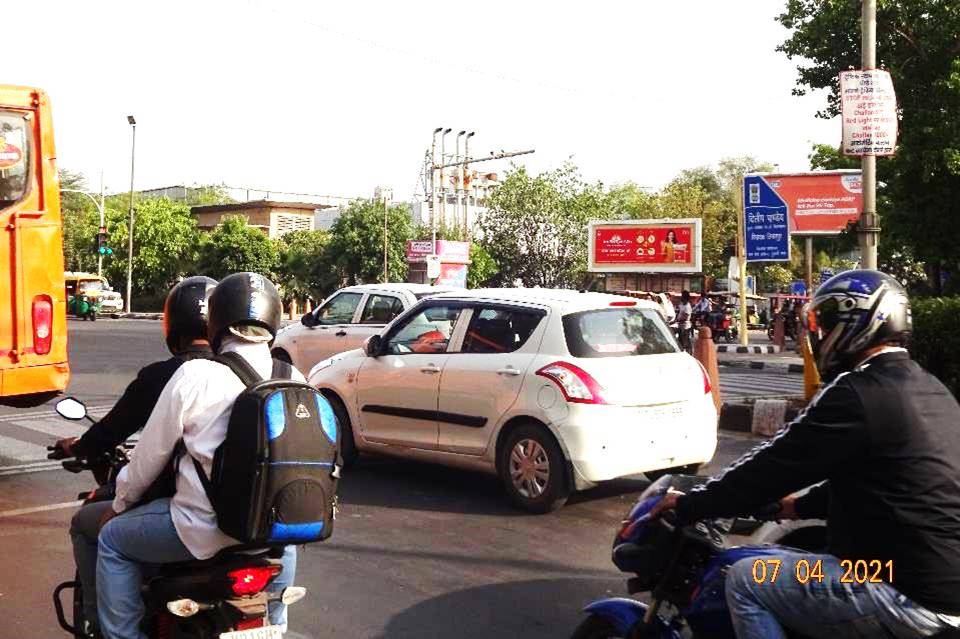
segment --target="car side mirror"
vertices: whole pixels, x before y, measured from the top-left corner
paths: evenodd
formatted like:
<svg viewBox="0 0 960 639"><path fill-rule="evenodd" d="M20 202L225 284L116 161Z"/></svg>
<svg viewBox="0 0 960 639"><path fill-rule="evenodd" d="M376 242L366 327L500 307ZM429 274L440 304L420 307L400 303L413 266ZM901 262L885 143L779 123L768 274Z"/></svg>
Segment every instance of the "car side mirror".
<svg viewBox="0 0 960 639"><path fill-rule="evenodd" d="M381 335L374 335L366 339L364 346L364 351L368 357L378 357L381 353L383 343Z"/></svg>
<svg viewBox="0 0 960 639"><path fill-rule="evenodd" d="M72 397L68 397L58 402L55 407L56 412L66 419L71 420L83 420L87 415L87 408L82 402Z"/></svg>
<svg viewBox="0 0 960 639"><path fill-rule="evenodd" d="M311 312L304 314L301 319L302 324L307 327L313 327L317 325L317 321L315 315Z"/></svg>

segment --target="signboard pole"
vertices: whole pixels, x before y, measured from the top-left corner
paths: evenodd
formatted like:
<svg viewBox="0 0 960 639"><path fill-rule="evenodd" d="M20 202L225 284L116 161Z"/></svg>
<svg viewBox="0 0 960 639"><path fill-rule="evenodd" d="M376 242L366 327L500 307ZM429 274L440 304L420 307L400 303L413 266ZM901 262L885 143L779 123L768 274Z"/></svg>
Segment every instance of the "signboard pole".
<svg viewBox="0 0 960 639"><path fill-rule="evenodd" d="M740 345L748 346L748 331L746 289L746 252L744 188L742 184L739 193L739 213L737 217L737 251L739 280L738 284L739 292L738 298L740 311L739 328L739 335Z"/></svg>
<svg viewBox="0 0 960 639"><path fill-rule="evenodd" d="M861 257L860 268L876 270L877 266L877 247L879 230L876 226L876 157L873 153L862 156L862 180L863 206L858 232ZM876 0L862 0L862 68L868 70L876 68Z"/></svg>
<svg viewBox="0 0 960 639"><path fill-rule="evenodd" d="M805 236L804 241L805 278L808 294L811 295L814 289L813 284L813 236Z"/></svg>

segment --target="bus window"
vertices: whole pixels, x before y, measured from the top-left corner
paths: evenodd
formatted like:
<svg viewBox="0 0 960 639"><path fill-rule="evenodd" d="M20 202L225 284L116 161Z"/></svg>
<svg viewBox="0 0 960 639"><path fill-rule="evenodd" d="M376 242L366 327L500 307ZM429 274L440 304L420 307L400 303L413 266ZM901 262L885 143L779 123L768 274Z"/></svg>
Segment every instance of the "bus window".
<svg viewBox="0 0 960 639"><path fill-rule="evenodd" d="M30 164L30 149L28 141L29 126L22 114L6 111L0 111L0 208L5 208L21 200L26 194L28 182L28 172Z"/></svg>

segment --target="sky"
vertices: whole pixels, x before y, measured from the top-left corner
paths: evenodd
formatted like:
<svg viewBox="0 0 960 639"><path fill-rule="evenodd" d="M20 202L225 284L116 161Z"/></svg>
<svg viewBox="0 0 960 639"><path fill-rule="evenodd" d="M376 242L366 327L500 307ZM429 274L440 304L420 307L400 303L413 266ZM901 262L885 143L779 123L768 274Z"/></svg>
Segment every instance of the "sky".
<svg viewBox="0 0 960 639"><path fill-rule="evenodd" d="M367 198L378 185L392 188L397 201L412 198L434 127L452 127L453 131L474 130L470 154L477 158L492 151L535 149L535 154L514 159L533 172L551 170L571 158L586 179L659 188L682 170L745 154L779 165L780 171L807 170L811 143L839 143L840 123L814 118L825 103L824 93L793 97L797 62L774 50L789 34L775 20L786 0L550 1L441 2L432 0L392 1L211 0L140 2L34 0L5 5L3 42L8 53L0 82L41 87L52 97L59 167L84 173L92 190L98 190L102 171L108 192L128 189L130 176L130 113L137 121L135 185L138 190L178 184L210 184ZM507 160L478 165L502 173L510 167Z"/></svg>

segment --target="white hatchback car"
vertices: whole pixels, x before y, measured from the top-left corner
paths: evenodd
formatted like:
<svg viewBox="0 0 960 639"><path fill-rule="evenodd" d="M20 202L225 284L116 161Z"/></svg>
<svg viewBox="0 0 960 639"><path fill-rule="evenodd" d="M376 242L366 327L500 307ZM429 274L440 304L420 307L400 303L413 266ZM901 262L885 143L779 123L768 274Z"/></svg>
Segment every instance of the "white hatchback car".
<svg viewBox="0 0 960 639"><path fill-rule="evenodd" d="M361 452L380 453L498 474L515 504L529 511L546 512L561 506L571 492L606 480L641 473L704 463L712 459L717 443L717 420L708 377L696 359L681 351L655 303L612 295L548 289L487 289L444 294L424 299L363 346L318 363L308 380L331 400L344 431L343 454L348 463Z"/></svg>
<svg viewBox="0 0 960 639"><path fill-rule="evenodd" d="M388 283L351 286L338 290L313 311L304 315L299 323L282 328L278 334L272 349L274 357L291 363L299 370L306 373L318 362L335 354L361 346L365 339L380 332L390 321L425 297L452 290L450 288L408 283Z"/></svg>

